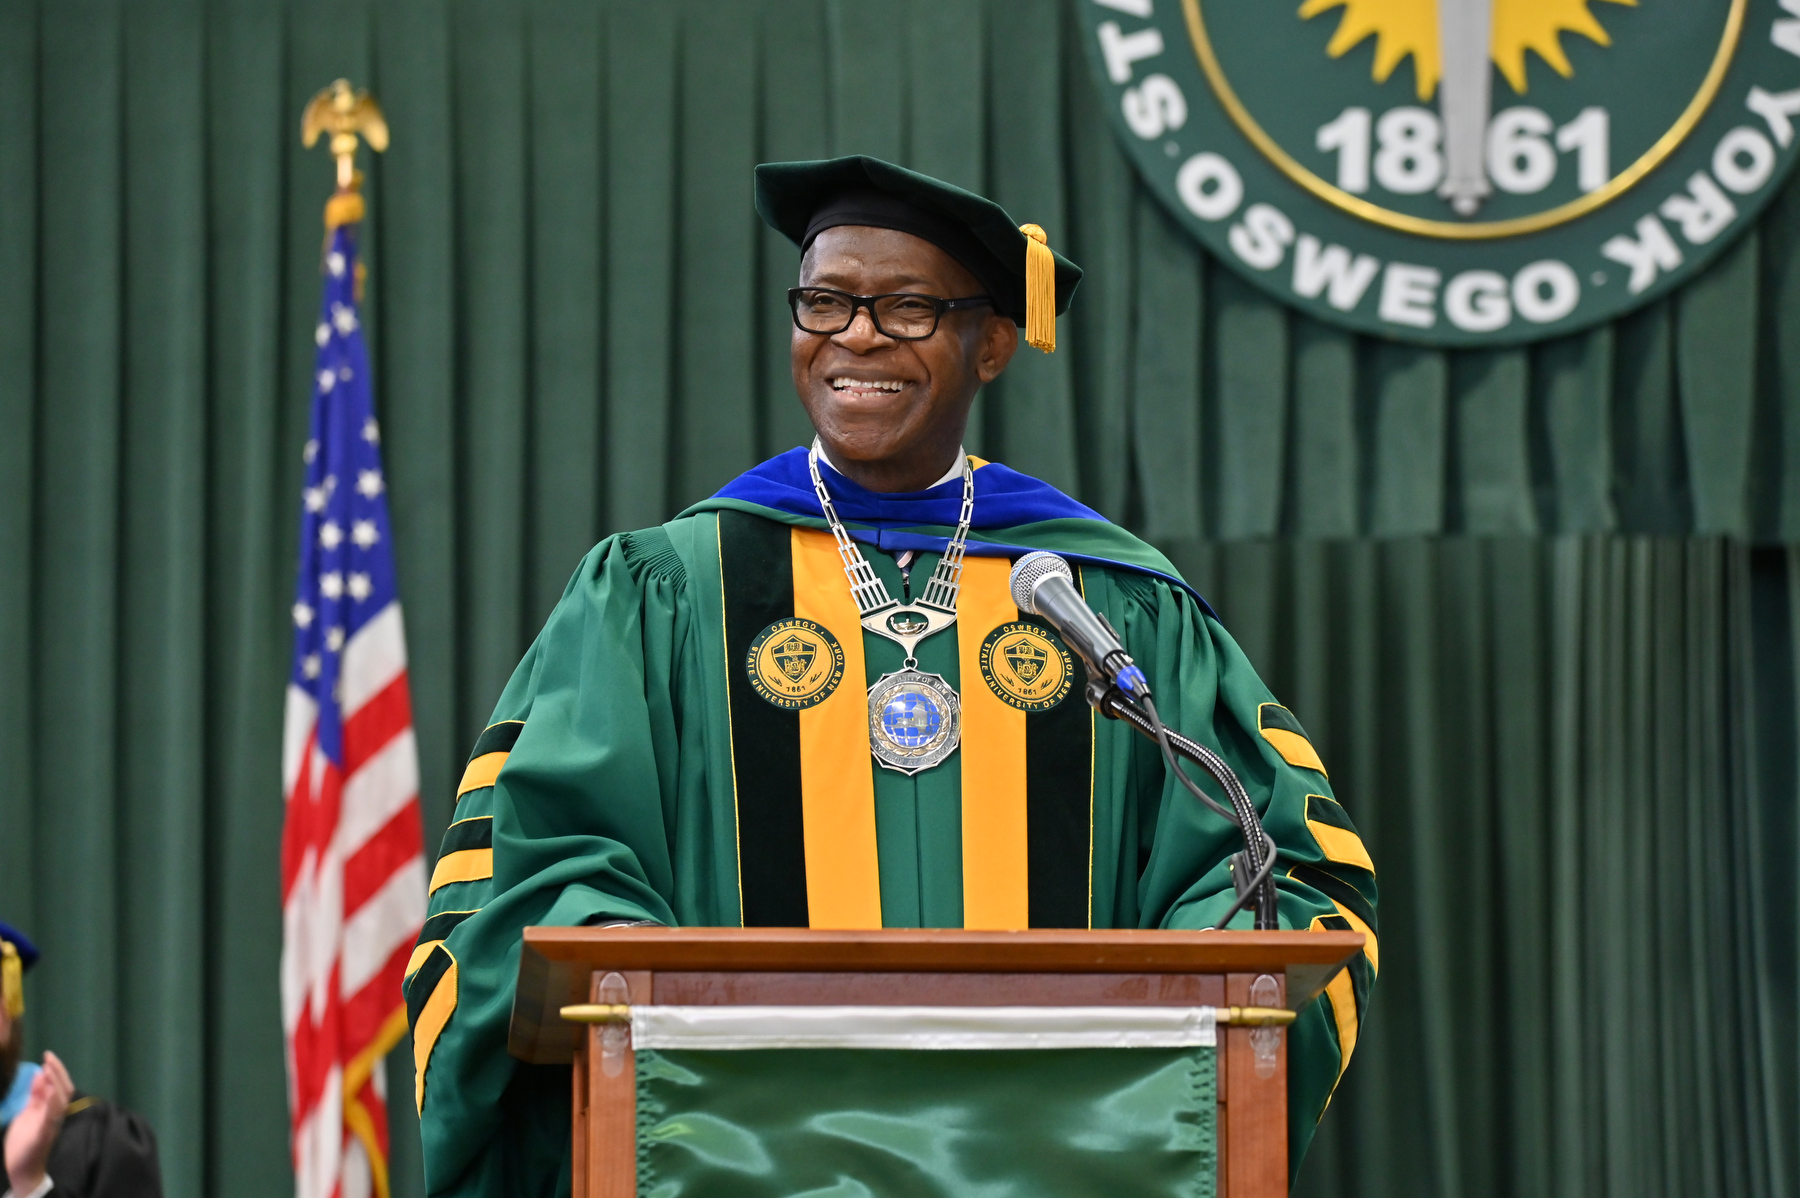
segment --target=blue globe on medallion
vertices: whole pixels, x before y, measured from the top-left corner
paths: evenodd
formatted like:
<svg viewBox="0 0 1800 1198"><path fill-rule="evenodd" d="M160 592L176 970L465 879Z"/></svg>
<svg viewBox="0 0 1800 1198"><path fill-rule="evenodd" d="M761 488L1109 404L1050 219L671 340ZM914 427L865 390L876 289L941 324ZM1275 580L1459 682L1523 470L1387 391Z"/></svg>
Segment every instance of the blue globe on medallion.
<svg viewBox="0 0 1800 1198"><path fill-rule="evenodd" d="M908 689L894 693L882 709L881 720L883 730L894 743L904 748L915 749L926 746L939 734L942 724L942 713L935 698L930 694Z"/></svg>

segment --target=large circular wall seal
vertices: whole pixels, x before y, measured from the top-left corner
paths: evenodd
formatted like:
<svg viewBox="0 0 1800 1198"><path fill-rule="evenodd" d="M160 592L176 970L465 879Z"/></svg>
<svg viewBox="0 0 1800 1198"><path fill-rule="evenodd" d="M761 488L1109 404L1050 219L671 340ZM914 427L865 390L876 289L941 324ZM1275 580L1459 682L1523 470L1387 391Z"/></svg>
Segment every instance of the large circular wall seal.
<svg viewBox="0 0 1800 1198"><path fill-rule="evenodd" d="M1621 314L1675 287L1726 246L1770 199L1800 151L1800 0L1081 0L1089 60L1118 133L1141 174L1177 219L1224 261L1281 299L1340 326L1433 345L1502 345L1562 334Z"/></svg>
<svg viewBox="0 0 1800 1198"><path fill-rule="evenodd" d="M844 652L832 633L814 621L796 618L776 621L761 632L752 642L745 662L750 683L758 695L777 707L794 710L811 707L829 697L844 677Z"/></svg>

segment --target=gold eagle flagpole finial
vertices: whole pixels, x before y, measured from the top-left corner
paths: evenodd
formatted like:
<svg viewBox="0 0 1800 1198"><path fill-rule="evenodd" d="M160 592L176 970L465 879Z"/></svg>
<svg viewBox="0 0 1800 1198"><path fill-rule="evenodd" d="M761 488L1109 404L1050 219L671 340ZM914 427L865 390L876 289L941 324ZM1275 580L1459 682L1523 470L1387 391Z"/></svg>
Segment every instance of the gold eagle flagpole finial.
<svg viewBox="0 0 1800 1198"><path fill-rule="evenodd" d="M307 104L302 117L302 138L304 147L312 148L323 134L329 134L329 146L337 164L337 191L326 204L325 223L328 231L339 226L360 221L366 209L359 189L361 177L354 164L360 136L376 152L386 151L390 134L380 106L366 90L353 91L348 80L339 79L318 93Z"/></svg>

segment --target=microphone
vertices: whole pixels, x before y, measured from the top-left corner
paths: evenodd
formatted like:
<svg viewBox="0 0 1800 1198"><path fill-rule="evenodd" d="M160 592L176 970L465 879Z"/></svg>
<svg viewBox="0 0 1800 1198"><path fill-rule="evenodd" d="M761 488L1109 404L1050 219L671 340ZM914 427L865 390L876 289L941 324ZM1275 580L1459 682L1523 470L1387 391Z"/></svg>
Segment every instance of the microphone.
<svg viewBox="0 0 1800 1198"><path fill-rule="evenodd" d="M1255 904L1255 926L1261 930L1278 928L1277 897L1272 871L1278 850L1265 831L1251 798L1230 766L1218 754L1166 727L1157 713L1145 675L1128 654L1105 617L1091 608L1076 589L1068 562L1052 552L1034 551L1017 560L1010 575L1010 590L1016 606L1025 613L1041 617L1055 628L1087 664L1090 676L1087 699L1108 718L1122 719L1159 744L1168 770L1197 800L1243 830L1247 848L1234 857L1233 876L1238 898L1219 921L1216 929L1223 929L1240 909ZM1230 809L1208 796L1174 761L1177 752L1205 768L1229 797Z"/></svg>
<svg viewBox="0 0 1800 1198"><path fill-rule="evenodd" d="M1159 744L1168 770L1196 799L1242 829L1247 849L1234 856L1232 871L1238 898L1216 925L1221 931L1240 909L1255 903L1255 925L1260 931L1278 928L1277 894L1272 872L1278 849L1265 830L1247 791L1225 760L1213 751L1165 727L1157 713L1145 675L1128 654L1105 617L1091 608L1075 588L1071 569L1063 558L1047 551L1034 551L1017 560L1010 575L1010 590L1016 606L1025 613L1038 616L1053 626L1084 660L1090 672L1088 701L1109 718L1122 719ZM1175 762L1176 752L1207 769L1232 802L1229 809L1206 794Z"/></svg>
<svg viewBox="0 0 1800 1198"><path fill-rule="evenodd" d="M1126 652L1115 632L1100 614L1094 611L1076 590L1071 569L1064 559L1048 551L1033 551L1018 560L1011 571L1010 589L1017 608L1047 621L1074 648L1096 678L1104 678L1133 698L1147 698L1151 695L1146 676Z"/></svg>

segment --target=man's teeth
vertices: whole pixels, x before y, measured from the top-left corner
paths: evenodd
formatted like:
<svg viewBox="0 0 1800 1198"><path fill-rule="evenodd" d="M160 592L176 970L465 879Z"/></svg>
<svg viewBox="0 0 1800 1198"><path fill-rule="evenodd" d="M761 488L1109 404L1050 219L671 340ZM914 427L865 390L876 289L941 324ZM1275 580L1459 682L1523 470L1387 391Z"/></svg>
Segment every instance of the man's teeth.
<svg viewBox="0 0 1800 1198"><path fill-rule="evenodd" d="M897 392L905 385L899 381L884 381L856 380L845 378L831 379L830 384L834 389L842 391L850 390L863 391L882 391Z"/></svg>

